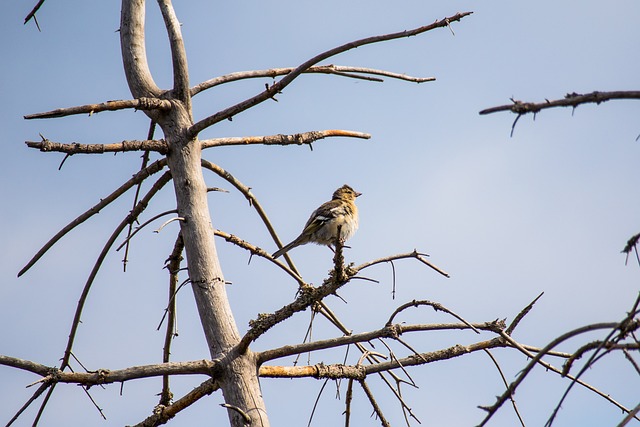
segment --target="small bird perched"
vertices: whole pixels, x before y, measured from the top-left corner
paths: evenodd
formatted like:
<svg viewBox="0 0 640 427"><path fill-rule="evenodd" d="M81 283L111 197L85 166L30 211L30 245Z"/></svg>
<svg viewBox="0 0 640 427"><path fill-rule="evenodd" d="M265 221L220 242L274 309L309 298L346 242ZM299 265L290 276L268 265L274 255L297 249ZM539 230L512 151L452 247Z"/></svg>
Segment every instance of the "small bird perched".
<svg viewBox="0 0 640 427"><path fill-rule="evenodd" d="M273 254L273 258L277 258L293 248L310 242L331 247L334 243L337 236L338 226L341 226L340 235L340 240L343 242L349 239L356 231L358 227L358 210L355 204L355 199L362 194L355 191L348 185L343 185L334 192L331 200L323 204L313 212L305 225L303 230L297 238Z"/></svg>

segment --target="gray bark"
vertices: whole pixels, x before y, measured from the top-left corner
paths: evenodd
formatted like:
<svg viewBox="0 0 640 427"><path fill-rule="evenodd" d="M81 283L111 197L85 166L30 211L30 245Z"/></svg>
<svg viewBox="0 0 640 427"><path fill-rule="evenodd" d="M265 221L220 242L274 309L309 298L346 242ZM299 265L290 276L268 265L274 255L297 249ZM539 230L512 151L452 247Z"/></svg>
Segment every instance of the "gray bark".
<svg viewBox="0 0 640 427"><path fill-rule="evenodd" d="M154 82L147 64L144 37L144 0L123 0L120 34L124 68L130 89L134 97L162 97L171 101L173 108L167 111L144 112L162 128L169 150L167 160L173 179L179 216L185 219L180 222L193 292L212 359L221 360L221 386L228 409L231 426L269 426L257 374L257 362L253 353L236 354L230 351L241 339L227 298L224 278L217 254L207 198L206 186L201 167L201 147L197 137L190 138L188 130L193 125L185 54L179 26L169 0L159 2L169 35L174 69L174 90L163 93Z"/></svg>

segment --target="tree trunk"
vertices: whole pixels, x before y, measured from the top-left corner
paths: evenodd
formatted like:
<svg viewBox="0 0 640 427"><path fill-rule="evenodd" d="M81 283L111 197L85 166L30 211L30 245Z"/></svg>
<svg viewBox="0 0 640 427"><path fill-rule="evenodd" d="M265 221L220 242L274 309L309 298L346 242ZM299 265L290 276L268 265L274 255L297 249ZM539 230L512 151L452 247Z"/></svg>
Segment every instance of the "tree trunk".
<svg viewBox="0 0 640 427"><path fill-rule="evenodd" d="M169 147L168 164L173 179L180 222L193 292L212 359L219 359L222 363L220 383L228 409L229 418L232 426L269 426L258 379L256 360L251 350L242 355L230 354L230 350L239 342L240 336L227 298L224 278L217 255L207 199L207 192L201 166L201 148L198 139L188 137L188 129L193 123L188 91L183 89L189 83L179 26L170 21L175 17L169 1L159 1L171 39L174 70L174 86L180 86L183 90L174 90L169 98L172 102L173 108L165 113L152 112L148 115L161 127ZM144 37L144 0L122 0L121 43L125 71L131 92L135 98L146 96L158 96L161 92L154 83L146 61Z"/></svg>

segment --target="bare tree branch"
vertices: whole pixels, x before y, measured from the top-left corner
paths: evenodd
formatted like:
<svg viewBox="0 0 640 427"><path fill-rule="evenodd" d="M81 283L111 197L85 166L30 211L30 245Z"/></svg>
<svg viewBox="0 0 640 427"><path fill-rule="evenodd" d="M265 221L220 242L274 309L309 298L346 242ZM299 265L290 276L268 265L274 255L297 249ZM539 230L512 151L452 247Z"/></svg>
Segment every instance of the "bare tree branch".
<svg viewBox="0 0 640 427"><path fill-rule="evenodd" d="M545 368L550 369L561 375L562 371L543 361L542 358L550 350L562 342L568 339L586 332L602 329L608 329L617 327L618 323L598 323L577 328L562 335L553 340L535 355L532 354L525 349L504 332L500 332L502 339L517 348L532 359L527 366L521 370L517 378L512 382L504 393L498 397L496 403L490 406L482 406L481 408L487 410L486 418L478 425L483 427L511 395L515 392L517 388L531 371L536 364L541 363ZM618 403L598 390L588 385L580 380L576 380L581 384L589 388L627 412L629 411Z"/></svg>
<svg viewBox="0 0 640 427"><path fill-rule="evenodd" d="M172 67L174 80L173 85L173 96L183 102L187 111L191 114L191 98L189 86L189 76L187 62L187 58L179 22L170 0L159 0L158 2L164 21L168 35L172 59Z"/></svg>
<svg viewBox="0 0 640 427"><path fill-rule="evenodd" d="M375 36L351 42L324 52L308 60L286 75L280 80L267 88L266 90L255 96L223 110L196 123L189 129L189 135L194 136L214 124L227 119L273 97L280 92L301 74L319 62L323 61L333 56L364 45L395 39L413 36L438 28L449 26L451 22L456 22L473 12L465 12L434 22L433 24L410 30L385 35Z"/></svg>
<svg viewBox="0 0 640 427"><path fill-rule="evenodd" d="M163 352L163 363L169 363L171 351L171 346L173 339L176 334L176 328L175 324L176 318L176 296L178 280L178 274L180 270L180 265L183 258L182 255L184 248L184 244L181 233L179 233L171 253L168 259L167 268L169 272L169 286L167 312L167 322ZM170 404L173 397L169 387L169 375L163 375L163 383L159 405L166 406Z"/></svg>
<svg viewBox="0 0 640 427"><path fill-rule="evenodd" d="M203 149L220 146L237 145L251 145L255 144L266 145L310 145L315 141L329 137L346 137L366 139L370 139L371 135L366 133L344 130L324 130L320 131L312 131L301 133L287 135L283 134L263 136L235 137L200 140Z"/></svg>
<svg viewBox="0 0 640 427"><path fill-rule="evenodd" d="M90 104L72 107L62 108L40 113L25 115L24 120L38 119L57 118L73 115L86 114L92 115L104 111L113 111L125 109L132 109L148 111L153 110L168 110L172 108L170 101L162 99L142 97L141 98L130 100L119 100L109 101L98 104Z"/></svg>
<svg viewBox="0 0 640 427"><path fill-rule="evenodd" d="M17 276L21 276L35 264L54 244L70 231L94 215L98 213L105 207L115 200L135 185L163 169L166 165L166 159L160 159L142 170L136 174L130 179L109 195L101 200L90 209L79 216L62 229L43 246L21 270Z"/></svg>
<svg viewBox="0 0 640 427"><path fill-rule="evenodd" d="M406 253L388 256L369 261L358 266L353 268L359 272L364 269L372 266L378 264L386 262L391 262L395 260L402 259L413 258L418 260L436 271L447 278L451 276L445 271L426 260L427 255L414 250L414 251Z"/></svg>
<svg viewBox="0 0 640 427"><path fill-rule="evenodd" d="M40 7L44 4L45 0L39 0L38 2L25 18L24 20L24 24L26 24L33 18L39 31L40 31L40 28L36 18L36 14Z"/></svg>
<svg viewBox="0 0 640 427"><path fill-rule="evenodd" d="M293 345L289 345L261 352L257 354L259 363L263 363L267 361L298 354L353 344L361 342L366 342L382 338L395 338L405 333L410 332L441 330L459 330L475 328L477 330L491 331L495 333L505 327L504 322L494 321L491 322L479 323L468 325L463 323L417 324L399 324L387 325L382 329L323 340Z"/></svg>
<svg viewBox="0 0 640 427"><path fill-rule="evenodd" d="M135 0L127 1L123 0L121 8L120 39L123 65L129 88L134 98L148 97L153 98L159 98L163 91L155 83L149 68L146 54L145 31L145 13L144 0Z"/></svg>
<svg viewBox="0 0 640 427"><path fill-rule="evenodd" d="M257 255L269 260L282 269L294 279L298 282L299 286L309 286L299 275L299 274L271 256L271 254L258 247L253 245L246 241L234 235L216 229L214 231L215 235L221 237L226 241L251 252L252 255Z"/></svg>
<svg viewBox="0 0 640 427"><path fill-rule="evenodd" d="M68 367L72 348L81 319L82 312L91 287L106 256L120 234L124 230L128 224L132 223L146 208L149 202L162 187L171 180L171 174L168 170L158 179L144 197L138 203L116 228L103 248L95 263L93 268L88 277L78 302L67 344L60 367L61 371Z"/></svg>
<svg viewBox="0 0 640 427"><path fill-rule="evenodd" d="M41 141L25 141L26 145L30 148L38 149L43 152L59 152L66 153L70 155L79 154L100 154L110 152L147 151L153 151L165 155L168 153L168 146L164 140L132 140L122 141L118 143L103 144L60 143L52 142L46 138Z"/></svg>
<svg viewBox="0 0 640 427"><path fill-rule="evenodd" d="M479 114L484 115L504 111L508 111L520 115L531 113L535 114L544 109L559 107L570 107L575 108L579 105L587 103L594 103L599 104L608 100L621 99L640 99L640 91L623 91L603 92L595 91L587 94L569 93L562 99L541 102L537 103L523 102L518 100L512 99L513 103L489 108L480 111Z"/></svg>
<svg viewBox="0 0 640 427"><path fill-rule="evenodd" d="M362 79L373 81L382 82L382 79L368 77L365 75L375 75L413 82L419 83L435 81L435 77L428 77L424 78L408 76L404 74L400 74L387 71L361 67L330 65L313 66L304 71L305 74L315 73L324 74L332 74L346 77ZM191 88L191 95L193 96L203 91L216 86L227 83L246 79L259 78L273 78L291 73L296 68L291 67L287 68L275 68L263 70L256 70L236 72L214 78L201 83Z"/></svg>
<svg viewBox="0 0 640 427"><path fill-rule="evenodd" d="M216 391L221 387L218 381L214 379L208 379L181 398L170 405L164 406L159 404L154 410L154 414L132 427L153 427L167 423L171 419L182 410L185 409L202 398Z"/></svg>
<svg viewBox="0 0 640 427"><path fill-rule="evenodd" d="M29 148L38 149L43 152L62 152L70 155L79 154L100 154L108 152L151 151L166 155L169 148L165 140L127 140L116 143L102 144L57 143L43 137L41 141L24 141ZM329 137L347 137L368 139L372 136L366 133L343 130L321 130L287 135L283 134L263 136L233 137L209 139L200 141L202 149L221 146L240 145L252 145L256 144L265 145L310 145L315 141Z"/></svg>

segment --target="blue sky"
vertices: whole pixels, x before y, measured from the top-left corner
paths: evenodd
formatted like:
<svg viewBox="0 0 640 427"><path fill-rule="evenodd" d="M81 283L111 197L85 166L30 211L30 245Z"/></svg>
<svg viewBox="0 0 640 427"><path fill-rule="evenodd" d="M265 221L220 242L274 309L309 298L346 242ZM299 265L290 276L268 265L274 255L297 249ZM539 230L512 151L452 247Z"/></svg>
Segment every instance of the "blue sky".
<svg viewBox="0 0 640 427"><path fill-rule="evenodd" d="M201 138L289 133L326 129L348 129L373 134L370 140L331 139L306 147L225 147L205 152L204 157L233 173L258 196L284 241L295 237L311 212L345 182L362 192L360 230L350 242L349 259L356 263L417 248L452 275L447 280L411 261L396 262L397 294L392 300L390 266L379 266L367 273L381 283L358 282L347 287L330 305L356 333L381 327L396 305L415 299L438 301L472 322L512 317L543 290L545 294L514 335L520 342L538 346L583 323L620 320L638 293L639 268L619 254L628 237L640 231L638 101L622 101L545 111L535 118L522 116L511 138L512 114L477 115L481 109L509 102L510 97L530 101L560 98L567 92L638 90L638 3L633 1L445 2L376 2L243 2L229 6L196 1L176 4L189 57L192 84L229 72L296 65L321 52L351 40L413 28L462 11L475 12L458 24L420 36L360 48L331 59L330 63L377 68L438 80L420 85L388 79L380 83L320 75L302 76L277 98L203 132ZM68 106L130 98L119 55L119 6L110 2L46 2L38 16L42 32L21 23L33 4L10 2L0 15L2 38L0 138L4 151L0 241L5 249L0 266L0 353L54 365L62 355L78 296L103 243L132 206L130 193L64 238L25 277L15 278L22 265L59 229L129 178L140 165L139 153L70 157L58 172L63 155L29 150L23 143L44 136L56 142L109 143L146 137L148 121L142 112L124 111L41 121L24 121L22 115ZM174 243L176 223L155 234L158 224L141 232L132 245L127 273L122 273L122 253L111 253L90 295L74 350L91 370L160 362L164 334L155 330L166 304L167 278L162 266ZM410 371L421 389L407 391L407 400L425 425L476 425L484 415L476 406L489 404L503 390L497 373L486 355L478 354ZM239 329L258 313L273 311L292 300L296 284L266 263L220 241L218 247ZM305 425L321 383L314 380L265 380L262 385L273 425ZM118 386L91 389L112 425L133 424L143 419L157 402L158 380L129 382L120 398ZM213 225L271 251L276 248L243 196L233 191L209 196ZM567 383L538 369L516 396L527 425L542 425ZM637 377L621 355L613 355L588 373L586 378L628 407L637 405ZM46 425L100 424L100 417L77 386L58 387L45 415ZM621 413L603 400L580 390L569 396L557 425L616 425ZM191 360L209 357L188 288L179 296L179 335L173 347L173 360ZM198 95L193 104L196 120L261 91L268 79L230 84ZM155 80L163 88L171 84L170 56L155 3L148 3L148 55ZM35 376L0 366L0 414L5 421L28 399ZM320 283L332 260L327 248L306 245L291 253L308 281ZM258 350L302 340L310 316L304 312L253 345ZM213 396L180 415L174 426L226 420L220 396ZM340 422L343 402L335 402L335 386L326 386L313 426ZM478 339L470 333L408 337L422 352ZM395 424L403 422L396 402L386 389L371 379L386 414ZM527 360L513 350L495 351L511 380ZM415 309L400 320L408 322L441 322L451 320L428 309ZM170 185L151 204L143 219L175 206ZM356 397L357 425L376 425L361 392ZM200 382L199 378L176 378L174 393L179 397ZM508 426L517 420L505 406L491 425ZM343 354L311 355L311 362L339 363ZM338 335L320 321L313 332L317 339ZM208 185L233 188L206 171ZM17 425L31 425L32 409Z"/></svg>

